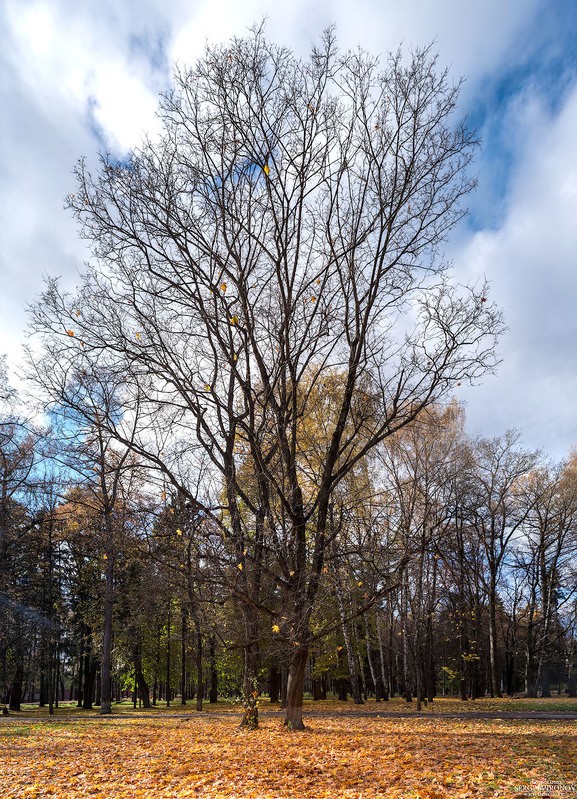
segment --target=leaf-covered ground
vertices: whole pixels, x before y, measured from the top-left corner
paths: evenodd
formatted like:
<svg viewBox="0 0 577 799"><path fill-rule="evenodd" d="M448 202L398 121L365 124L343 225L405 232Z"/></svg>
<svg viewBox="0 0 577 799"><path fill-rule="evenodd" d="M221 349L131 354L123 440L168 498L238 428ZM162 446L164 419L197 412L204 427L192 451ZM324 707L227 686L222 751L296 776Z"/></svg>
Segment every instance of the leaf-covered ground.
<svg viewBox="0 0 577 799"><path fill-rule="evenodd" d="M113 718L71 722L27 723L0 720L0 780L3 798L40 799L47 797L111 799L204 797L212 799L341 799L376 799L394 797L432 799L479 797L575 796L577 792L577 723L569 721L533 721L461 719L386 719L338 716L310 718L308 730L300 734L283 731L278 718L266 717L257 732L240 731L233 716L192 715L188 718L128 719Z"/></svg>

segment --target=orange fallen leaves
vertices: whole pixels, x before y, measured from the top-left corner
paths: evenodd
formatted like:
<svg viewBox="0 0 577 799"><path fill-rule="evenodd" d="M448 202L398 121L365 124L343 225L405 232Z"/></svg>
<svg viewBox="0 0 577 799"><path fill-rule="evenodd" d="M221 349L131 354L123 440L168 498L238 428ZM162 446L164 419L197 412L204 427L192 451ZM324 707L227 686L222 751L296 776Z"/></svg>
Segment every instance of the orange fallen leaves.
<svg viewBox="0 0 577 799"><path fill-rule="evenodd" d="M265 717L258 732L239 731L237 717L203 714L183 718L125 719L112 718L58 723L30 723L25 729L12 722L0 724L0 769L4 797L39 799L47 796L71 799L88 795L97 799L183 799L188 796L215 799L383 799L439 799L494 796L511 797L527 795L532 782L562 781L577 784L577 728L570 722L541 721L529 723L515 720L395 719L336 717L311 718L305 733L289 733L282 728L278 718Z"/></svg>

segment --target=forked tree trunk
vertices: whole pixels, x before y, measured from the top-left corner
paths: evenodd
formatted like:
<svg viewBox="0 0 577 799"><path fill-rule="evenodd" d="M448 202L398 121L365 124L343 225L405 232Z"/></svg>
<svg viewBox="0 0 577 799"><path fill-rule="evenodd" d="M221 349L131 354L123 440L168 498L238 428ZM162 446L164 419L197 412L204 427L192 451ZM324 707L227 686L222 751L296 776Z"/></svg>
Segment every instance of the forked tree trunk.
<svg viewBox="0 0 577 799"><path fill-rule="evenodd" d="M288 678L284 725L291 730L305 730L302 716L302 712L304 685L308 654L308 650L304 645L300 644L294 647L294 651L290 660Z"/></svg>

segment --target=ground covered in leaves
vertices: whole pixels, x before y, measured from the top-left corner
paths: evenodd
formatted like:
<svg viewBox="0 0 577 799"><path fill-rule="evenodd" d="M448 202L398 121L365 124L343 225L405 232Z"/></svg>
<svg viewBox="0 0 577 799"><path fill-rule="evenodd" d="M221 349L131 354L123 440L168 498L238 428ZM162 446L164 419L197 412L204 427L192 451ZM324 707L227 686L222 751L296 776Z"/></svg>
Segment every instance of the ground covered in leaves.
<svg viewBox="0 0 577 799"><path fill-rule="evenodd" d="M278 717L265 716L258 732L239 731L235 717L192 714L186 718L116 718L43 722L0 721L0 780L3 798L42 799L46 797L116 799L205 797L209 799L373 799L394 797L430 799L477 797L577 796L577 723L570 721L471 719L345 717L341 716L309 718L306 732L284 732Z"/></svg>

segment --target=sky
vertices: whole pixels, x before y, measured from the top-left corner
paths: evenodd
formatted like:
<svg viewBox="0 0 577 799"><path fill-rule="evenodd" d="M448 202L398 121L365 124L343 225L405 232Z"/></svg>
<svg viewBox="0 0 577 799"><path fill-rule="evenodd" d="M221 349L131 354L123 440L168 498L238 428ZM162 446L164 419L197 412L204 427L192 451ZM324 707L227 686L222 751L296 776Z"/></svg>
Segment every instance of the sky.
<svg viewBox="0 0 577 799"><path fill-rule="evenodd" d="M42 275L57 275L72 290L89 255L63 202L75 186L72 170L81 156L94 163L100 150L122 157L159 124L155 116L159 93L170 88L173 66L193 63L206 45L244 34L265 17L268 38L304 55L327 27L334 24L341 50L361 46L374 54L434 44L441 65L448 67L453 78L465 77L459 110L479 132L483 145L474 168L480 185L469 201L470 214L445 245L458 282L490 281L492 297L502 306L508 329L498 348L502 361L496 375L486 377L479 386L461 388L457 398L465 403L470 433L497 437L509 428L519 429L524 445L559 461L577 444L577 3L573 0L381 0L293 0L284 4L274 0L81 0L0 0L0 354L7 353L12 379L16 382L27 322L25 307L42 289Z"/></svg>

